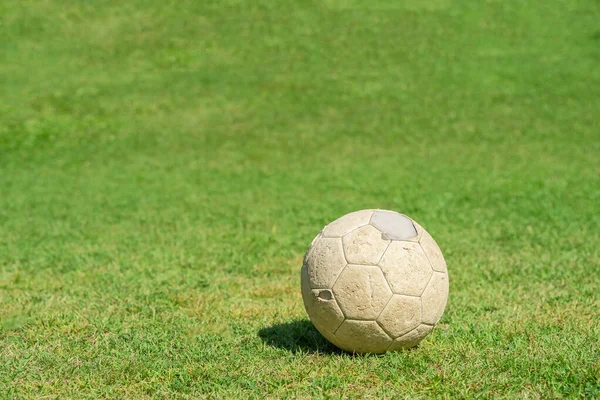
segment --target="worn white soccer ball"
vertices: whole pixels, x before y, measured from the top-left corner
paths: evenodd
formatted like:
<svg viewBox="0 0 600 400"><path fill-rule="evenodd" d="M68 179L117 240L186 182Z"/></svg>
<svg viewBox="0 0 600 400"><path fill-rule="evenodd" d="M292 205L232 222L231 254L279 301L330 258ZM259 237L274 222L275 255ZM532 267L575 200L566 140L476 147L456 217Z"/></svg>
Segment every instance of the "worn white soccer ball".
<svg viewBox="0 0 600 400"><path fill-rule="evenodd" d="M445 308L449 290L449 282L445 260L440 249L430 234L409 217L393 211L381 210L362 210L345 215L326 226L314 239L305 255L301 275L302 294L306 310L314 325L324 337L341 349L357 353L380 353L413 347L429 334L440 318Z"/></svg>

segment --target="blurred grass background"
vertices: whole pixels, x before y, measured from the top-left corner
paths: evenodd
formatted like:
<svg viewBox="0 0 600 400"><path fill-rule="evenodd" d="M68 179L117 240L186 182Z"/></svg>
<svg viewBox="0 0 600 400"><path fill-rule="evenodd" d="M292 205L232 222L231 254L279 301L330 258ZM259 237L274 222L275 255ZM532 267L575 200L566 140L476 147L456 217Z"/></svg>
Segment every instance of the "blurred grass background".
<svg viewBox="0 0 600 400"><path fill-rule="evenodd" d="M6 1L0 7L0 396L8 398L266 398L423 398L442 397L595 398L600 396L600 273L600 125L600 3L595 0L556 0L545 2L434 0L427 3L412 0L240 1ZM380 356L356 357L336 351L308 324L299 292L299 270L304 249L327 222L362 207L396 209L411 216L432 232L447 257L451 286L449 304L439 326L417 350Z"/></svg>

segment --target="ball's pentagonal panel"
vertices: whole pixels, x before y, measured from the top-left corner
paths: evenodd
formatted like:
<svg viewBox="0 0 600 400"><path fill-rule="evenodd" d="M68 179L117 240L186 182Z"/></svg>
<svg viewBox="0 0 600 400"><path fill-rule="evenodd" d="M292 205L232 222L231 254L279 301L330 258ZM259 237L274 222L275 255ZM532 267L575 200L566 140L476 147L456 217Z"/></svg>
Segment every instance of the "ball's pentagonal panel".
<svg viewBox="0 0 600 400"><path fill-rule="evenodd" d="M357 228L368 224L374 211L372 210L361 210L343 216L327 225L323 230L323 235L326 237L341 237L353 230Z"/></svg>
<svg viewBox="0 0 600 400"><path fill-rule="evenodd" d="M418 234L412 220L406 216L393 211L382 210L378 210L373 213L370 223L382 232L383 236L387 239L394 240L408 240L417 238Z"/></svg>
<svg viewBox="0 0 600 400"><path fill-rule="evenodd" d="M393 241L388 248L379 264L393 292L399 294L415 296L420 296L430 279L433 272L425 253L418 242Z"/></svg>
<svg viewBox="0 0 600 400"><path fill-rule="evenodd" d="M417 297L398 295L395 294L389 302L377 320L379 324L392 338L396 338L410 331L418 326L421 322L421 299Z"/></svg>
<svg viewBox="0 0 600 400"><path fill-rule="evenodd" d="M421 296L422 302L422 322L424 323L433 325L437 323L444 311L446 305L449 289L448 275L446 273L434 272L430 282Z"/></svg>
<svg viewBox="0 0 600 400"><path fill-rule="evenodd" d="M392 295L391 291L380 269L375 266L353 265L348 265L344 270L333 287L333 292L342 311L347 318L361 320L375 320L384 308Z"/></svg>
<svg viewBox="0 0 600 400"><path fill-rule="evenodd" d="M428 258L432 266L433 270L440 272L447 272L446 263L442 253L439 247L435 241L432 237L428 232L424 231L420 240L420 243Z"/></svg>
<svg viewBox="0 0 600 400"><path fill-rule="evenodd" d="M382 238L381 232L371 225L367 225L351 232L342 238L345 256L349 264L376 265L380 260L390 241Z"/></svg>
<svg viewBox="0 0 600 400"><path fill-rule="evenodd" d="M433 326L422 324L417 327L411 331L400 337L394 340L388 349L388 351L392 351L411 348L415 346L430 333L433 328Z"/></svg>
<svg viewBox="0 0 600 400"><path fill-rule="evenodd" d="M346 264L342 246L342 242L340 238L331 238L319 237L311 247L305 261L307 268L308 275L311 288L330 288L333 284Z"/></svg>
<svg viewBox="0 0 600 400"><path fill-rule="evenodd" d="M381 353L385 352L392 342L392 340L375 321L359 321L346 319L335 333L336 338L341 345L340 347L346 351L358 353Z"/></svg>

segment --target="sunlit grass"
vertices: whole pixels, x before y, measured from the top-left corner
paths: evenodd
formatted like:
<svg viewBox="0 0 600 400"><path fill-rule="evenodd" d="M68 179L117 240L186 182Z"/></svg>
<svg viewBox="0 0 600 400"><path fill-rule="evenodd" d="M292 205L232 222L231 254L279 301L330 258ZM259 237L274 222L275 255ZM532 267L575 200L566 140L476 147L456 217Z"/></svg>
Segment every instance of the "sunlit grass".
<svg viewBox="0 0 600 400"><path fill-rule="evenodd" d="M107 1L69 3L47 0L34 3L11 1L0 4L0 282L0 397L13 398L399 398L543 398L600 396L599 314L600 220L600 133L599 6L593 0L532 2L392 1L207 2ZM326 222L363 207L401 210L422 224L438 241L447 259L451 286L448 307L436 330L415 350L381 356L352 356L328 344L309 323L301 302L298 276L304 250Z"/></svg>

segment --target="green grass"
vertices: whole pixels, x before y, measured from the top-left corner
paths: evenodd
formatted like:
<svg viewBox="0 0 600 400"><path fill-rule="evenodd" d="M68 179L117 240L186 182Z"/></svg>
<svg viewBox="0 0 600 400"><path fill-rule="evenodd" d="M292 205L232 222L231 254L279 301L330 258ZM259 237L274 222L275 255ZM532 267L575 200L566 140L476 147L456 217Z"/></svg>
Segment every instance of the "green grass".
<svg viewBox="0 0 600 400"><path fill-rule="evenodd" d="M600 398L600 46L600 3L596 0L509 1L407 0L243 1L239 0L88 2L4 0L0 5L0 398L8 398L508 398ZM450 276L450 299L440 324L421 346L410 351L379 356L355 356L338 351L314 330L303 309L299 287L299 271L304 250L326 222L361 208L390 208L409 214L429 230L445 252Z"/></svg>

